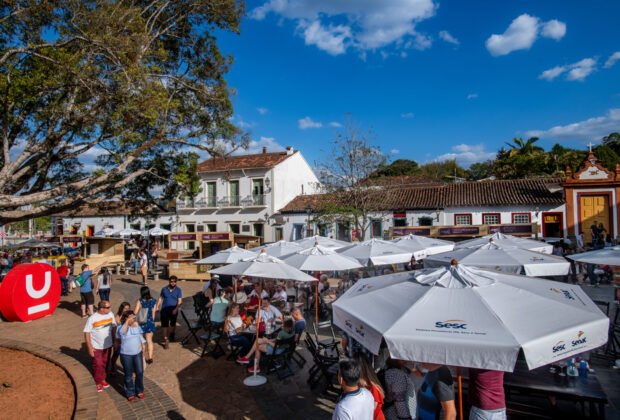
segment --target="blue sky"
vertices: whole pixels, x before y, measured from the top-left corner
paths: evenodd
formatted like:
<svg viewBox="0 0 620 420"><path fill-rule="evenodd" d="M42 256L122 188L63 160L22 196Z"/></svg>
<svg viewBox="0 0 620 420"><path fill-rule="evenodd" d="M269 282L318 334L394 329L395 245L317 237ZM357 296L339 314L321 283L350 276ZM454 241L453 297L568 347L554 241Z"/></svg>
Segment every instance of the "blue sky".
<svg viewBox="0 0 620 420"><path fill-rule="evenodd" d="M557 143L580 148L613 131L620 131L620 37L617 32L620 1L513 1L353 0L249 0L240 35L218 34L221 49L236 60L227 78L234 94L235 122L253 134L252 152L266 144L271 151L289 145L301 150L310 163L324 160L340 127L349 119L365 131L371 131L370 141L393 159L404 158L420 162L455 158L464 166L493 157L498 148L514 137L538 135L545 149Z"/></svg>

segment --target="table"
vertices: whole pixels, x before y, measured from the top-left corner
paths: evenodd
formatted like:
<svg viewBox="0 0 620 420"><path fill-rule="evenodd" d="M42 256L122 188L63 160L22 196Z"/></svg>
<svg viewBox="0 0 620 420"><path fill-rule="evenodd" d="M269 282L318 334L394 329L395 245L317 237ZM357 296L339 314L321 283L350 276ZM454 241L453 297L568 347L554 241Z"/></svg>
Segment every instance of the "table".
<svg viewBox="0 0 620 420"><path fill-rule="evenodd" d="M605 417L605 405L608 399L599 382L595 373L589 373L585 376L574 377L558 375L550 372L548 365L529 371L525 361L517 361L514 372L504 374L504 386L508 399L511 391L527 394L543 396L547 397L552 396L558 399L587 402L590 404L591 413L596 413L600 419Z"/></svg>

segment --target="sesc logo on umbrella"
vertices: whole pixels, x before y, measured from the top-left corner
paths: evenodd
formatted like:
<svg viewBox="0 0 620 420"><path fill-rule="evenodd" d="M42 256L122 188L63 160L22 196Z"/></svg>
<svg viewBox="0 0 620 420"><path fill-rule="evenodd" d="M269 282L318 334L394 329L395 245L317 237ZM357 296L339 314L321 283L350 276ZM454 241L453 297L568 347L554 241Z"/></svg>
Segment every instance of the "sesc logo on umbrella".
<svg viewBox="0 0 620 420"><path fill-rule="evenodd" d="M579 331L576 339L572 340L571 344L573 348L579 346L585 345L587 341L587 337L585 335L584 331Z"/></svg>
<svg viewBox="0 0 620 420"><path fill-rule="evenodd" d="M571 291L569 290L553 288L550 288L551 291L557 294L559 294L563 295L566 299L571 300L575 300L575 297L573 297Z"/></svg>
<svg viewBox="0 0 620 420"><path fill-rule="evenodd" d="M566 350L566 343L563 341L559 341L553 346L552 350L554 354Z"/></svg>
<svg viewBox="0 0 620 420"><path fill-rule="evenodd" d="M447 320L445 321L439 321L435 323L435 327L437 328L446 329L467 329L467 323L463 320Z"/></svg>

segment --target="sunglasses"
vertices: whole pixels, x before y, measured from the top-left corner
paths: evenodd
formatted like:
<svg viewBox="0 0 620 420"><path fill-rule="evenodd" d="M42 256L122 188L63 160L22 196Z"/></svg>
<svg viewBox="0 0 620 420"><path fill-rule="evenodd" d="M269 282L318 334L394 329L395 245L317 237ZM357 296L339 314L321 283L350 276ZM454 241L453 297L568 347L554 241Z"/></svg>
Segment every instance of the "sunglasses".
<svg viewBox="0 0 620 420"><path fill-rule="evenodd" d="M111 309L111 306L103 306L102 309Z"/></svg>

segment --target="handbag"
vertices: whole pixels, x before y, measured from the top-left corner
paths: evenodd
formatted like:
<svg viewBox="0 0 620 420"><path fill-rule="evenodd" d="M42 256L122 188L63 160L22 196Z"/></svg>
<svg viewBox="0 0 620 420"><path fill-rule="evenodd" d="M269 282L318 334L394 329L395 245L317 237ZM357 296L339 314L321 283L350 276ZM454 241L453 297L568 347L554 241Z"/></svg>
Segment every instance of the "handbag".
<svg viewBox="0 0 620 420"><path fill-rule="evenodd" d="M149 309L147 308L141 307L137 315L137 320L138 324L142 325L146 323L148 320L148 313Z"/></svg>

